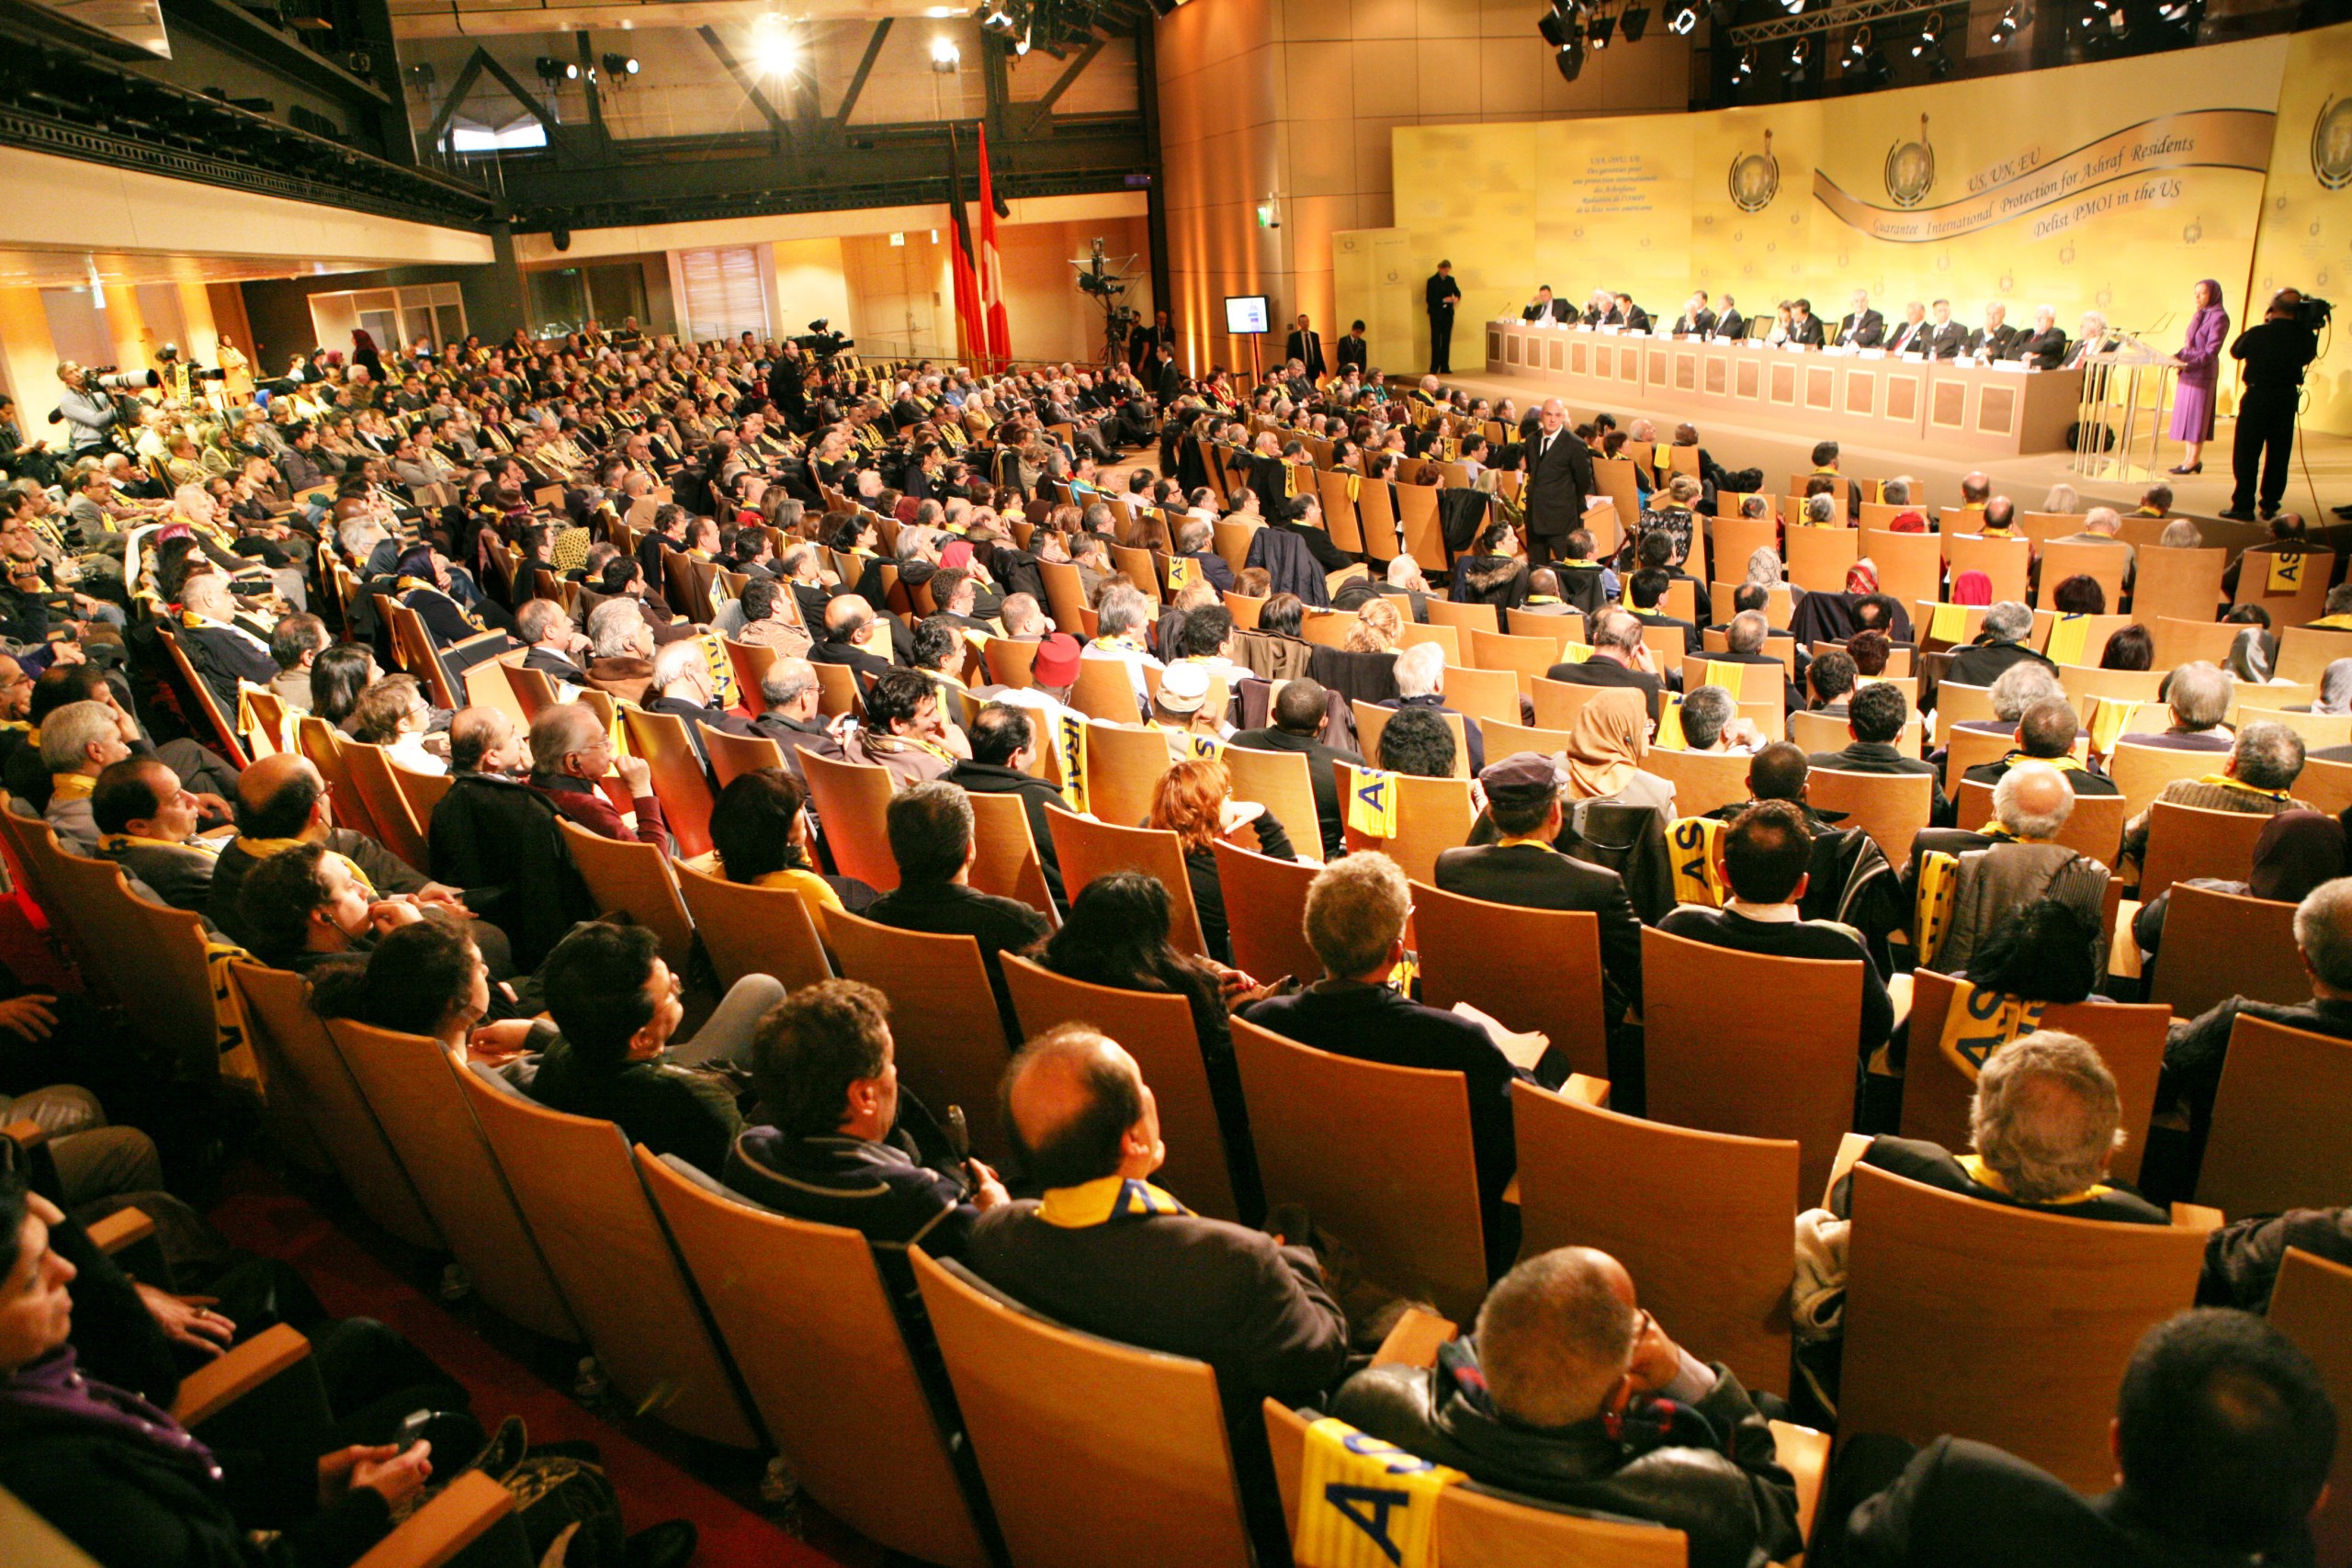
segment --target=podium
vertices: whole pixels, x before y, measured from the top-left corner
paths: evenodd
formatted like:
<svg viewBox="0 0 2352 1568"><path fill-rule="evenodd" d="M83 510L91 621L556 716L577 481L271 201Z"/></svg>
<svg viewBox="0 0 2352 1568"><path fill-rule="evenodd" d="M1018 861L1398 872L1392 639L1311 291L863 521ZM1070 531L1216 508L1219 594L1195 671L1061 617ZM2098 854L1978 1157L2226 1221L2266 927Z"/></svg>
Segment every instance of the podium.
<svg viewBox="0 0 2352 1568"><path fill-rule="evenodd" d="M2118 331L2116 349L2086 356L2082 363L2086 372L2072 469L2087 478L2144 481L2158 473L2164 415L2168 409L2177 367L2172 353L2154 347L2133 333ZM2105 437L2112 432L2111 449Z"/></svg>

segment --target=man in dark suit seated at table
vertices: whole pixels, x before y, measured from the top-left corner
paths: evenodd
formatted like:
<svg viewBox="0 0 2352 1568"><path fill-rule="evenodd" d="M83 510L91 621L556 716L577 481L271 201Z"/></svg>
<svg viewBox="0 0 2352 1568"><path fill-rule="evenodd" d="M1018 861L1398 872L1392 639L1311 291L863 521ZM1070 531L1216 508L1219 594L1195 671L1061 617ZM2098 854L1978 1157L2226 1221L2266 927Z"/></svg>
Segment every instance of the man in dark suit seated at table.
<svg viewBox="0 0 2352 1568"><path fill-rule="evenodd" d="M1564 661L1548 668L1544 678L1577 684L1632 689L1643 693L1652 722L1657 720L1664 682L1641 636L1642 621L1621 608L1611 607L1600 612L1588 624L1592 653L1587 661Z"/></svg>
<svg viewBox="0 0 2352 1568"><path fill-rule="evenodd" d="M1874 1568L1990 1568L2026 1563L2064 1563L2084 1568L2313 1562L2310 1519L2324 1501L2337 1438L2337 1416L2324 1381L2306 1355L2264 1320L2229 1309L2182 1313L2147 1331L2124 1373L2110 1438L2120 1473L2117 1489L2088 1499L2056 1476L1990 1445L1943 1436L1918 1451L1898 1438L1871 1433L1846 1440L1813 1544L1818 1556ZM1875 1483L1903 1465L1883 1490Z"/></svg>
<svg viewBox="0 0 2352 1568"><path fill-rule="evenodd" d="M1789 333L1789 342L1813 347L1824 346L1826 336L1824 322L1813 315L1809 299L1800 298L1792 302L1793 312Z"/></svg>
<svg viewBox="0 0 2352 1568"><path fill-rule="evenodd" d="M1265 1438L1262 1399L1313 1405L1346 1370L1348 1325L1306 1243L1193 1214L1148 1179L1166 1158L1156 1102L1129 1054L1087 1024L1064 1023L1026 1044L1006 1066L1001 1094L1003 1125L1021 1173L1043 1196L992 1208L976 1222L965 1261L989 1286L1061 1325L1133 1346L1206 1361L1216 1375L1243 1506L1261 1562L1285 1561L1287 1532Z"/></svg>
<svg viewBox="0 0 2352 1568"><path fill-rule="evenodd" d="M1540 286L1533 301L1521 311L1521 319L1531 323L1547 321L1563 322L1571 319L1572 308L1566 301L1555 299L1549 285Z"/></svg>
<svg viewBox="0 0 2352 1568"><path fill-rule="evenodd" d="M1618 872L1566 855L1552 846L1561 831L1564 812L1556 771L1549 757L1522 751L1488 765L1478 775L1497 837L1495 842L1442 851L1435 864L1434 880L1440 890L1489 902L1539 909L1591 911L1597 916L1604 983L1604 1018L1614 1022L1641 999L1641 930Z"/></svg>
<svg viewBox="0 0 2352 1568"><path fill-rule="evenodd" d="M1900 688L1880 682L1856 690L1849 698L1847 717L1852 742L1842 750L1812 754L1808 760L1810 768L1872 774L1928 774L1932 781L1936 767L1921 759L1904 755L1896 749L1907 725L1908 705ZM1949 808L1939 781L1931 782L1931 820L1943 820Z"/></svg>
<svg viewBox="0 0 2352 1568"><path fill-rule="evenodd" d="M1928 351L1931 357L1947 361L1955 359L1968 348L1970 332L1965 326L1951 319L1950 299L1939 299L1931 303L1932 321L1928 340Z"/></svg>
<svg viewBox="0 0 2352 1568"><path fill-rule="evenodd" d="M1309 677L1284 682L1272 700L1268 727L1235 733L1228 744L1248 750L1294 753L1306 758L1326 859L1337 859L1344 848L1344 816L1332 764L1340 761L1362 766L1364 758L1325 743L1329 716L1328 689Z"/></svg>
<svg viewBox="0 0 2352 1568"><path fill-rule="evenodd" d="M1327 976L1304 990L1259 1001L1240 1014L1246 1021L1318 1050L1392 1066L1463 1074L1491 1272L1498 1272L1517 1251L1518 1212L1501 1198L1517 1167L1509 1086L1521 1075L1482 1025L1467 1017L1416 1003L1388 985L1389 976L1405 954L1404 930L1411 909L1410 887L1401 869L1385 854L1368 852L1346 856L1319 871L1308 887L1304 924L1306 941L1325 967Z"/></svg>
<svg viewBox="0 0 2352 1568"><path fill-rule="evenodd" d="M1686 904L1667 916L1658 928L1662 932L1739 952L1781 957L1860 961L1862 968L1862 1005L1858 1032L1860 1060L1866 1060L1887 1042L1894 1021L1892 1000L1863 943L1849 929L1830 921L1804 919L1801 910L1814 853L1814 831L1804 808L1789 801L1758 801L1738 816L1717 841L1718 878L1730 893L1721 910Z"/></svg>
<svg viewBox="0 0 2352 1568"><path fill-rule="evenodd" d="M1885 326L1882 312L1870 308L1866 290L1856 289L1851 298L1852 310L1840 321L1835 341L1839 347L1870 348L1878 346L1883 342Z"/></svg>

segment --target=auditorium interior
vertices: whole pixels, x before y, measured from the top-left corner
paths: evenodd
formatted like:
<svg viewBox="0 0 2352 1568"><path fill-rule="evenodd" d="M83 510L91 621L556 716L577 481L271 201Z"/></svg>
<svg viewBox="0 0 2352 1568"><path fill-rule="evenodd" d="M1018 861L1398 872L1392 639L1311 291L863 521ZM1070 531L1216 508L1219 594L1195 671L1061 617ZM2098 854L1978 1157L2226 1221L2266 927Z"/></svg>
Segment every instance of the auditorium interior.
<svg viewBox="0 0 2352 1568"><path fill-rule="evenodd" d="M2352 351L2332 317L2352 280L2352 0L0 0L0 1562L11 1568L2352 1568Z"/></svg>

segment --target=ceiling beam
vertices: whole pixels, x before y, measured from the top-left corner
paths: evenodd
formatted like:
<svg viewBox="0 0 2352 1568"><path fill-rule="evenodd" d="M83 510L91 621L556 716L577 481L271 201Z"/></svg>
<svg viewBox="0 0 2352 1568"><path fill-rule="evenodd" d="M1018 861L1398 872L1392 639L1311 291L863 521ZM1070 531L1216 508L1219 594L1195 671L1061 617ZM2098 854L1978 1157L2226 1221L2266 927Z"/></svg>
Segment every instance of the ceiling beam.
<svg viewBox="0 0 2352 1568"><path fill-rule="evenodd" d="M706 25L696 28L698 35L766 122L773 141L779 149L790 140L790 130L783 118L769 102L752 75L736 58L713 27Z"/></svg>
<svg viewBox="0 0 2352 1568"><path fill-rule="evenodd" d="M493 77L546 130L551 145L560 132L557 122L539 103L497 59L485 51L478 49L476 52L483 70Z"/></svg>
<svg viewBox="0 0 2352 1568"><path fill-rule="evenodd" d="M876 23L834 118L837 128L845 134L853 113L874 68L891 28L891 18L885 17Z"/></svg>
<svg viewBox="0 0 2352 1568"><path fill-rule="evenodd" d="M424 144L438 149L448 131L449 124L481 74L486 55L484 51L478 47L469 57L451 85L447 94L431 123Z"/></svg>
<svg viewBox="0 0 2352 1568"><path fill-rule="evenodd" d="M1096 58L1104 47L1102 40L1095 39L1088 44L1069 62L1047 90L1035 103L1023 128L1023 135L1035 135L1045 128L1051 119L1054 107L1069 88Z"/></svg>

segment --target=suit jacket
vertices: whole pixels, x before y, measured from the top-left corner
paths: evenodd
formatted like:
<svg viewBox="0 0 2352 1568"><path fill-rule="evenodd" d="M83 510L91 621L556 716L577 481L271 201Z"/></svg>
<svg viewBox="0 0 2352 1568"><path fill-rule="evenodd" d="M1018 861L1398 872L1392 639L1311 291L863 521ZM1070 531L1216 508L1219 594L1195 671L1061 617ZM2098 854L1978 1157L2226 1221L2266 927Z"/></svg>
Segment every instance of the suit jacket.
<svg viewBox="0 0 2352 1568"><path fill-rule="evenodd" d="M1618 872L1568 856L1544 844L1494 844L1442 851L1435 864L1434 882L1441 890L1489 902L1539 909L1594 912L1598 916L1600 948L1606 986L1606 1017L1619 1019L1626 1003L1637 1003L1642 994L1640 928Z"/></svg>
<svg viewBox="0 0 2352 1568"><path fill-rule="evenodd" d="M1924 352L1929 350L1934 330L1931 322L1924 318L1915 324L1907 320L1895 325L1883 340L1883 344L1891 355L1907 352Z"/></svg>
<svg viewBox="0 0 2352 1568"><path fill-rule="evenodd" d="M1548 316L1551 321L1563 323L1577 319L1576 310L1566 300L1556 298L1549 303ZM1533 302L1522 310L1521 320L1532 322L1545 320L1547 313L1545 306L1541 302Z"/></svg>
<svg viewBox="0 0 2352 1568"><path fill-rule="evenodd" d="M1653 330L1653 317L1636 305L1624 311L1621 323L1626 330L1646 332Z"/></svg>
<svg viewBox="0 0 2352 1568"><path fill-rule="evenodd" d="M1858 317L1852 312L1841 319L1836 341L1840 346L1867 347L1879 346L1885 337L1885 322L1882 313L1873 310L1866 310Z"/></svg>
<svg viewBox="0 0 2352 1568"><path fill-rule="evenodd" d="M1774 922L1753 919L1736 911L1684 905L1668 913L1657 926L1665 933L1748 953L1812 959L1860 961L1863 995L1858 1038L1859 1051L1864 1059L1887 1042L1894 1024L1893 1004L1866 947L1849 931L1826 921Z"/></svg>
<svg viewBox="0 0 2352 1568"><path fill-rule="evenodd" d="M526 655L522 662L524 668L545 673L555 679L579 685L588 683L588 672L568 658L543 648L533 647Z"/></svg>
<svg viewBox="0 0 2352 1568"><path fill-rule="evenodd" d="M1955 651L1944 679L1956 684L1989 688L2001 674L2020 662L2040 662L2055 671L2056 666L2041 655L2019 643L1992 643L1968 646Z"/></svg>
<svg viewBox="0 0 2352 1568"><path fill-rule="evenodd" d="M261 646L232 630L219 626L182 627L174 628L197 671L205 682L224 716L233 724L238 707L238 683L242 679L266 687L279 672L265 644Z"/></svg>
<svg viewBox="0 0 2352 1568"><path fill-rule="evenodd" d="M1351 365L1362 369L1368 367L1368 340L1350 333L1342 336L1336 344L1337 368L1342 372Z"/></svg>
<svg viewBox="0 0 2352 1568"><path fill-rule="evenodd" d="M1449 324L1462 293L1457 281L1453 277L1433 273L1425 282L1425 308L1433 316L1441 316Z"/></svg>
<svg viewBox="0 0 2352 1568"><path fill-rule="evenodd" d="M689 734L705 766L708 766L707 748L702 733L705 727L715 728L729 735L752 738L758 734L749 721L719 708L700 706L680 698L661 696L650 698L642 704L646 712L671 715L684 719Z"/></svg>
<svg viewBox="0 0 2352 1568"><path fill-rule="evenodd" d="M2065 333L2054 326L2047 330L2030 333L2022 333L2009 344L2004 356L2018 360L2042 370L2056 369L2064 359L2068 341Z"/></svg>
<svg viewBox="0 0 2352 1568"><path fill-rule="evenodd" d="M1319 832L1327 860L1344 852L1344 818L1332 764L1339 761L1362 765L1364 760L1358 754L1334 748L1318 739L1297 735L1272 726L1242 731L1233 736L1228 744L1249 750L1298 754L1305 757L1316 804Z"/></svg>
<svg viewBox="0 0 2352 1568"><path fill-rule="evenodd" d="M1557 663L1545 671L1545 678L1577 684L1635 689L1643 693L1653 722L1659 716L1662 684L1660 677L1621 665L1611 660L1595 657L1586 661Z"/></svg>
<svg viewBox="0 0 2352 1568"><path fill-rule="evenodd" d="M1953 359L1969 349L1974 335L1959 321L1950 321L1939 325L1928 323L1928 344L1930 355L1939 359Z"/></svg>
<svg viewBox="0 0 2352 1568"><path fill-rule="evenodd" d="M1672 330L1674 335L1704 337L1715 329L1718 317L1711 310L1702 309L1692 314L1687 313L1677 321Z"/></svg>
<svg viewBox="0 0 2352 1568"><path fill-rule="evenodd" d="M1982 328L1969 330L1965 341L1965 351L1972 355L1981 354L1989 358L2007 357L2009 349L2020 334L2019 328L2006 323L1989 333Z"/></svg>
<svg viewBox="0 0 2352 1568"><path fill-rule="evenodd" d="M1003 766L959 760L944 777L972 794L1010 794L1021 798L1049 894L1057 905L1066 903L1064 888L1046 812L1049 807L1068 808L1058 790L1046 780Z"/></svg>
<svg viewBox="0 0 2352 1568"><path fill-rule="evenodd" d="M1524 445L1528 479L1522 498L1529 534L1546 538L1562 538L1580 526L1587 497L1596 491L1596 481L1590 449L1565 426L1550 442L1547 451L1541 430Z"/></svg>
<svg viewBox="0 0 2352 1568"><path fill-rule="evenodd" d="M1826 329L1821 318L1809 316L1801 325L1792 325L1790 335L1790 341L1810 346L1823 346L1826 340Z"/></svg>
<svg viewBox="0 0 2352 1568"><path fill-rule="evenodd" d="M1284 357L1300 361L1309 378L1319 378L1328 372L1328 363L1325 357L1319 333L1293 331L1287 334Z"/></svg>
<svg viewBox="0 0 2352 1568"><path fill-rule="evenodd" d="M1716 317L1711 334L1719 341L1736 341L1747 335L1748 321L1735 310Z"/></svg>
<svg viewBox="0 0 2352 1568"><path fill-rule="evenodd" d="M435 807L428 826L428 861L434 879L462 890L468 908L508 935L518 972L533 972L575 921L595 919L598 909L562 838L551 802L520 781L475 773L453 773L448 791Z"/></svg>

